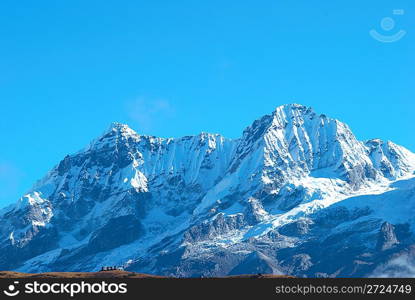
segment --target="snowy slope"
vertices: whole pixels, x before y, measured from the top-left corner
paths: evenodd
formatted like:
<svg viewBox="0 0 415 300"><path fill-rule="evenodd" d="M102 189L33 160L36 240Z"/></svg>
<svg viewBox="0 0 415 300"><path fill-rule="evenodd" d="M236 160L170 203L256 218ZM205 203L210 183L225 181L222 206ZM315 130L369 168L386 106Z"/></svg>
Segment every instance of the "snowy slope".
<svg viewBox="0 0 415 300"><path fill-rule="evenodd" d="M55 270L86 271L97 270L103 265L126 265L130 270L179 276L221 275L232 274L239 271L286 273L302 276L369 276L399 253L414 253L409 250L414 243L415 183L415 154L396 144L375 139L363 142L358 141L346 124L315 112L310 108L296 104L277 107L275 111L257 120L245 129L240 139L230 140L216 134L205 133L174 139L140 135L126 125L116 123L81 151L67 156L14 205L0 211L0 268L34 272ZM338 256L329 255L317 249L327 249Z"/></svg>

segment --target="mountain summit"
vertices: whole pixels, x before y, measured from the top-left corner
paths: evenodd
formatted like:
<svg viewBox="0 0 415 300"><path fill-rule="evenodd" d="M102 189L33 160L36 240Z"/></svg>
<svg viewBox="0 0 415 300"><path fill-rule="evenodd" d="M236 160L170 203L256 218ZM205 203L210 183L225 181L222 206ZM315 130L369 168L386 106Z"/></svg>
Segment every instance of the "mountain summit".
<svg viewBox="0 0 415 300"><path fill-rule="evenodd" d="M28 272L67 271L95 271L106 265L122 265L129 270L160 275L185 276L219 276L239 273L271 273L313 277L326 276L376 276L409 271L415 256L415 154L396 144L375 139L363 142L357 140L347 125L335 119L316 114L311 108L296 104L278 106L272 113L257 120L244 130L241 138L232 140L217 134L206 133L174 139L140 135L126 125L117 122L81 151L67 156L14 205L0 211L0 269ZM396 259L407 259L408 270L400 270Z"/></svg>

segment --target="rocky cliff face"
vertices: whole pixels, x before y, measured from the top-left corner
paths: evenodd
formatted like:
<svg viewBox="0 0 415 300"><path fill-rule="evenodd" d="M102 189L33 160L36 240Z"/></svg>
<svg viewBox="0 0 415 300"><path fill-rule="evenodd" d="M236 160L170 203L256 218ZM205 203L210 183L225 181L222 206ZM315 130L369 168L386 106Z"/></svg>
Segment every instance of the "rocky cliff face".
<svg viewBox="0 0 415 300"><path fill-rule="evenodd" d="M279 273L301 276L369 276L400 252L413 254L415 215L415 155L401 146L376 139L364 142L358 141L346 124L323 115L318 115L311 108L293 104L278 107L273 113L256 121L244 131L240 139L230 140L218 135L204 133L176 139L168 139L139 135L126 125L114 123L104 134L78 153L67 156L15 204L0 211L0 269L36 272L53 271L94 271L105 265L123 265L129 270L164 275L187 276L213 276L242 273Z"/></svg>

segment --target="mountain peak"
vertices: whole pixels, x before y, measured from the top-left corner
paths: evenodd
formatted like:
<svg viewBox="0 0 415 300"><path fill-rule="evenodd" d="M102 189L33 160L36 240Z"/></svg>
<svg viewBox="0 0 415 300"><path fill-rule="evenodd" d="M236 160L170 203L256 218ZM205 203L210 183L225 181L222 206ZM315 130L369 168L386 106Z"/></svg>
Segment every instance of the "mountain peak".
<svg viewBox="0 0 415 300"><path fill-rule="evenodd" d="M305 118L305 116L309 116L313 117L316 115L312 107L310 107L299 104L293 103L295 104L287 104L279 106L275 109L273 113L273 117L280 120L284 119L286 120L291 119L296 120Z"/></svg>
<svg viewBox="0 0 415 300"><path fill-rule="evenodd" d="M298 110L303 111L301 110L311 109L311 107L308 107L304 105L296 103L291 103L287 104L284 104L277 107L276 107L275 111L284 110Z"/></svg>
<svg viewBox="0 0 415 300"><path fill-rule="evenodd" d="M105 145L117 143L121 140L127 140L130 138L138 139L137 138L139 135L132 129L126 124L121 123L117 122L113 122L100 136L92 141L89 146L87 146L85 150L95 149L103 147Z"/></svg>
<svg viewBox="0 0 415 300"><path fill-rule="evenodd" d="M133 130L126 124L121 123L117 122L112 122L108 128L106 132L106 133L113 132L118 132L122 134L129 133L135 133L135 131Z"/></svg>
<svg viewBox="0 0 415 300"><path fill-rule="evenodd" d="M101 139L111 138L116 137L125 137L125 138L138 136L138 134L126 124L121 123L117 122L113 122L103 134L101 137Z"/></svg>
<svg viewBox="0 0 415 300"><path fill-rule="evenodd" d="M313 119L316 115L312 108L296 103L286 104L276 107L272 113L254 121L250 126L245 129L244 134L248 134L256 138L260 136L266 132L270 127L274 128L283 129L289 124L296 125L303 124L305 119ZM254 136L251 132L255 132Z"/></svg>

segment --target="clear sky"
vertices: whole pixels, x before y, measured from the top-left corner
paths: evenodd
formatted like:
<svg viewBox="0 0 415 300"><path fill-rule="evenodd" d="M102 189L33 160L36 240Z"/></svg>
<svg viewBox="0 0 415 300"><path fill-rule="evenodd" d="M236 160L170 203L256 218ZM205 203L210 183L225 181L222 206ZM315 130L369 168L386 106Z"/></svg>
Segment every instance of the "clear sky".
<svg viewBox="0 0 415 300"><path fill-rule="evenodd" d="M342 1L325 0L219 1L94 1L90 0L52 1L1 0L0 8L0 207L15 201L64 156L82 148L92 139L99 135L114 121L127 123L139 133L168 137L196 134L202 131L219 133L232 138L239 137L243 129L257 118L272 111L278 105L294 102L314 107L316 111L339 119L350 126L359 139L380 138L393 141L415 151L414 127L415 107L415 4L414 0ZM392 43L379 42L368 33L372 28L387 37L394 37L401 30L406 30L406 36Z"/></svg>

